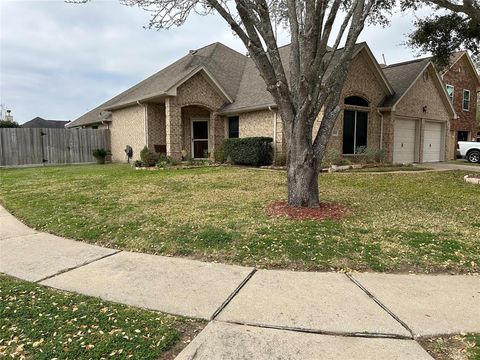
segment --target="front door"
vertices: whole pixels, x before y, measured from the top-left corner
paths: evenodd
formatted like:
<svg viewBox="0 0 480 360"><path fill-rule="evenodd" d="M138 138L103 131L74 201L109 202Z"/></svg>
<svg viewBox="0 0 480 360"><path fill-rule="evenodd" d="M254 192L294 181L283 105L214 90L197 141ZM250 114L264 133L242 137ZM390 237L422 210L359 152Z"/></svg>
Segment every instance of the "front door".
<svg viewBox="0 0 480 360"><path fill-rule="evenodd" d="M193 157L196 159L208 158L208 120L192 120L192 145Z"/></svg>

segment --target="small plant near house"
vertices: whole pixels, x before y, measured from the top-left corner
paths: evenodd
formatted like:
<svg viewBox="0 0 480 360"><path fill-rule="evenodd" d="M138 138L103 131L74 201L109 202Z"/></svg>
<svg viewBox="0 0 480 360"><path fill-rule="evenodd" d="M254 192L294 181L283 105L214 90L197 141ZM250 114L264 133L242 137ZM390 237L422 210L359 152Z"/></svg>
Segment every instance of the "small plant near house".
<svg viewBox="0 0 480 360"><path fill-rule="evenodd" d="M365 163L370 164L380 164L385 163L386 155L386 153L384 149L375 148L371 147L363 147L357 152L363 157L362 161Z"/></svg>
<svg viewBox="0 0 480 360"><path fill-rule="evenodd" d="M278 167L282 167L286 166L287 161L286 156L284 153L277 153L274 163L274 165Z"/></svg>
<svg viewBox="0 0 480 360"><path fill-rule="evenodd" d="M223 144L224 156L235 164L254 166L260 166L271 165L273 160L273 149L272 145L273 139L269 137L251 137L247 138L232 138L224 140Z"/></svg>
<svg viewBox="0 0 480 360"><path fill-rule="evenodd" d="M150 167L152 167L156 165L159 159L160 155L151 150L146 146L145 146L140 153L140 156L143 166Z"/></svg>
<svg viewBox="0 0 480 360"><path fill-rule="evenodd" d="M111 155L111 152L102 148L103 149L97 149L93 150L92 154L95 159L96 159L98 164L104 164L107 156Z"/></svg>
<svg viewBox="0 0 480 360"><path fill-rule="evenodd" d="M221 146L217 149L215 149L214 154L214 161L215 163L219 163L221 164L226 162L225 152L224 151L223 146Z"/></svg>

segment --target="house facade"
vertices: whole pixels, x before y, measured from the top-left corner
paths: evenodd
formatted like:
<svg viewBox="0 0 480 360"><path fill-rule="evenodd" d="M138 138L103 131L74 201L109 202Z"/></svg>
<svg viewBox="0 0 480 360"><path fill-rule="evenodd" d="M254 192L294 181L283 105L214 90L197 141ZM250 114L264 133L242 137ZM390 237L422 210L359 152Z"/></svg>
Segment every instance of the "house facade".
<svg viewBox="0 0 480 360"><path fill-rule="evenodd" d="M271 96L251 59L219 43L216 43L188 53L178 61L70 123L67 127L97 127L109 128L111 133L112 155L114 161L126 161L124 150L128 144L133 148L134 158L138 158L141 150L145 146L178 159L211 157L227 137L269 136L273 138L275 157L284 155L284 141L281 119ZM328 148L354 160L361 155L361 150L366 147L385 151L388 161L399 163L441 161L447 158L449 150L453 145L449 135L451 123L456 116L441 78L429 58L381 67L375 59L366 43L357 44L355 53L341 97L341 110ZM280 48L281 55L288 65L289 46ZM342 50L333 55L333 64ZM313 131L319 127L318 121Z"/></svg>
<svg viewBox="0 0 480 360"><path fill-rule="evenodd" d="M477 141L477 135L480 130L477 120L477 94L480 90L480 80L476 68L467 52L463 51L452 55L449 66L442 72L442 78L453 106L458 117L450 122L450 140L453 145L449 150L448 157L452 159L455 158L456 150L456 145L458 141Z"/></svg>

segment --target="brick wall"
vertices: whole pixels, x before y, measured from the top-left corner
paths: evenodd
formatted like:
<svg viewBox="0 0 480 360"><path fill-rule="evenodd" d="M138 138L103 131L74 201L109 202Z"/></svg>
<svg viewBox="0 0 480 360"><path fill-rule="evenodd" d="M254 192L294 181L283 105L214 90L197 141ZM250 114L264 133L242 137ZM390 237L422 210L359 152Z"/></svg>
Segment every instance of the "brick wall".
<svg viewBox="0 0 480 360"><path fill-rule="evenodd" d="M148 138L148 145L151 150L154 150L154 145L166 145L166 135L165 112L165 104L158 104L150 103L145 106L147 106Z"/></svg>
<svg viewBox="0 0 480 360"><path fill-rule="evenodd" d="M471 71L469 62L465 56L462 56L443 76L443 80L445 84L454 86L454 92L453 105L458 118L450 120L450 143L449 154L450 158L454 158L456 150L457 131L465 131L469 132L469 139L476 138L476 134L479 129L476 120L477 107L476 84L475 78ZM463 90L465 89L470 91L470 111L463 111Z"/></svg>
<svg viewBox="0 0 480 360"><path fill-rule="evenodd" d="M112 116L112 122L110 128L111 134L112 160L115 162L122 162L126 161L126 158L124 150L127 144L128 145L132 146L134 154L133 156L133 160L140 159L140 152L146 144L145 141L145 107L136 105L123 109L113 111Z"/></svg>

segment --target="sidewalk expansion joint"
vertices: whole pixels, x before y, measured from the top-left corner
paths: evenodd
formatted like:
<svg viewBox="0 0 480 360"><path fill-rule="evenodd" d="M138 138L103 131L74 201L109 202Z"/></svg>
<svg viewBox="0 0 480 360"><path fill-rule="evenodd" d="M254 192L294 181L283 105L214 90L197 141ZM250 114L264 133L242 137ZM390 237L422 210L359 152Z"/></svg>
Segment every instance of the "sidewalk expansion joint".
<svg viewBox="0 0 480 360"><path fill-rule="evenodd" d="M415 335L411 328L385 305L373 294L367 289L357 280L350 274L346 273L345 274L348 278L371 298L378 305L385 311L395 320L401 325L410 333L412 338L415 338Z"/></svg>
<svg viewBox="0 0 480 360"><path fill-rule="evenodd" d="M252 270L245 278L237 287L228 297L213 314L210 319L211 321L215 319L231 301L239 292L252 277L258 269L254 268Z"/></svg>
<svg viewBox="0 0 480 360"><path fill-rule="evenodd" d="M359 332L343 332L313 329L293 327L286 326L274 325L258 324L245 322L225 320L214 320L220 322L237 325L253 327L267 329L279 330L292 332L313 334L330 336L349 337L372 338L399 339L397 340L414 340L413 336L399 335L401 334L383 333Z"/></svg>
<svg viewBox="0 0 480 360"><path fill-rule="evenodd" d="M14 235L3 238L0 239L0 242L4 240L12 240L21 238L34 235L40 234L41 232L34 231L33 233L30 233L22 235Z"/></svg>
<svg viewBox="0 0 480 360"><path fill-rule="evenodd" d="M78 265L68 268L63 269L51 275L45 277L39 280L35 281L35 283L40 283L62 274L85 266L98 261L104 259L122 252L122 250L118 250L113 252L97 258L90 260Z"/></svg>

